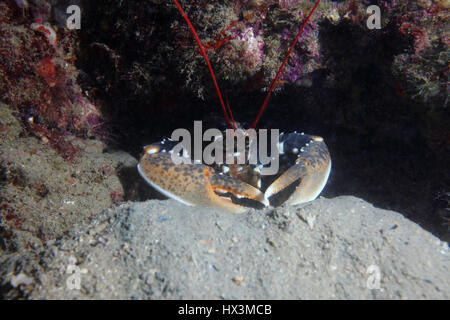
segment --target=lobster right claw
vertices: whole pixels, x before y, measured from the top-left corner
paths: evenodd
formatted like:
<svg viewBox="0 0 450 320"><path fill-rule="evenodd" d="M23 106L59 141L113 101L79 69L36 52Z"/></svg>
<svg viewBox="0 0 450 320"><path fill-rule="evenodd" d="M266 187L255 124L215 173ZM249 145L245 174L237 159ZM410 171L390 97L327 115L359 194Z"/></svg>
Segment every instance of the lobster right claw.
<svg viewBox="0 0 450 320"><path fill-rule="evenodd" d="M217 174L213 168L202 164L176 164L172 161L171 156L168 152L159 152L158 146L154 145L147 147L138 164L138 171L145 180L156 189L167 196L188 205L198 205L216 207L236 213L244 212L249 207L261 208L269 205L262 192L256 188L233 177Z"/></svg>
<svg viewBox="0 0 450 320"><path fill-rule="evenodd" d="M291 133L285 138L283 148L286 152L285 157L291 157L294 163L284 172L269 186L265 192L265 197L269 201L270 205L275 207L284 203L293 205L311 201L317 198L327 183L331 168L331 158L327 147L324 141L321 137L295 133Z"/></svg>

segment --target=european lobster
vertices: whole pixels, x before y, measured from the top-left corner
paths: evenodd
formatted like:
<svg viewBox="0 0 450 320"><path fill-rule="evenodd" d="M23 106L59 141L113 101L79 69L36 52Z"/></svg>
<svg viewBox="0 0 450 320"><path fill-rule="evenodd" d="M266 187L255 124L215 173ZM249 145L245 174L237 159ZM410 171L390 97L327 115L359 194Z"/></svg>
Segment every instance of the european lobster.
<svg viewBox="0 0 450 320"><path fill-rule="evenodd" d="M170 139L165 139L159 142L146 146L138 164L138 171L145 180L156 189L165 195L188 205L201 205L221 208L236 213L245 211L248 207L261 208L269 206L278 206L284 203L291 204L297 204L315 200L326 185L331 169L331 157L323 138L302 133L279 134L279 140L276 146L279 157L279 168L275 174L267 175L261 175L261 170L265 166L258 162L250 164L248 156L242 164L234 161L230 165L220 162L208 165L203 163L177 163L173 161L174 147L180 144ZM177 0L172 0L176 6L191 30L207 65L228 125L233 128L234 137L237 138L246 132L237 128L228 103L226 108L210 63L203 45L190 21ZM318 0L301 26L292 44L269 89L257 116L249 129L255 129L259 119L266 107L272 92L293 49L305 26L320 3ZM224 150L232 159L236 160L241 152L235 152L234 146ZM251 144L247 143L243 151L248 153ZM185 156L191 157L186 151ZM230 113L230 118L227 112L227 108Z"/></svg>

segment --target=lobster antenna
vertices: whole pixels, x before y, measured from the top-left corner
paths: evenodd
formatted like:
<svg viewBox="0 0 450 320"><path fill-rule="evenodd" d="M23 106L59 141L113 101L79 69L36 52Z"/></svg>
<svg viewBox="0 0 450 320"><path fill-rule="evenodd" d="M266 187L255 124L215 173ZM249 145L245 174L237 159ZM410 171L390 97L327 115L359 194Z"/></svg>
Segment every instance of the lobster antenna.
<svg viewBox="0 0 450 320"><path fill-rule="evenodd" d="M280 76L283 69L291 53L306 25L310 19L312 15L318 6L321 0L317 0L316 4L315 5L303 23L297 34L295 39L292 44L286 56L273 81L265 98L258 114L255 120L251 126L252 129L255 129L258 122L268 103L271 93L274 88L277 81Z"/></svg>
<svg viewBox="0 0 450 320"><path fill-rule="evenodd" d="M229 111L233 125L235 131L236 129L236 127L234 118L229 104L228 97L227 93L225 91L225 99L228 111Z"/></svg>
<svg viewBox="0 0 450 320"><path fill-rule="evenodd" d="M235 126L234 125L234 120L233 122L233 126L232 125L231 123L228 115L226 109L222 96L210 63L203 46L193 26L177 0L173 0L178 9L183 17L187 23L190 29L193 34L201 52L201 53L204 58L206 62L212 79L223 110L227 123L229 127L232 127L236 130Z"/></svg>

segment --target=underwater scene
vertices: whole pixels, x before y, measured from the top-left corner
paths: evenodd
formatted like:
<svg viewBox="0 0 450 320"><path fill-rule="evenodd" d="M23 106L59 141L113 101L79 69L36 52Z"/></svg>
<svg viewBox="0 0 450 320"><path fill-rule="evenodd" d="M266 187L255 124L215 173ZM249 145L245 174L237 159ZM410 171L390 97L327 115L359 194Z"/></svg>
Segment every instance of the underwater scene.
<svg viewBox="0 0 450 320"><path fill-rule="evenodd" d="M237 300L450 299L450 169L450 112L449 108L450 0L145 0L1 0L0 5L0 298L5 299ZM177 315L231 315L185 305L173 311ZM245 307L234 314L271 314L265 309Z"/></svg>

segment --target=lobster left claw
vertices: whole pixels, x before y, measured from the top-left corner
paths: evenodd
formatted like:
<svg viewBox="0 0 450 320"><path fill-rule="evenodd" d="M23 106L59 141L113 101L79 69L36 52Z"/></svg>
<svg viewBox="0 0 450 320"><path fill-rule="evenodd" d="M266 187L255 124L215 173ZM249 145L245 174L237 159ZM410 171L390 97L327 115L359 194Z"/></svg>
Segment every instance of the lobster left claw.
<svg viewBox="0 0 450 320"><path fill-rule="evenodd" d="M283 156L290 167L280 175L265 191L265 196L272 206L276 207L284 203L292 205L308 202L316 199L326 185L331 169L331 158L327 147L322 137L308 135L301 133L291 133L283 137L281 144Z"/></svg>
<svg viewBox="0 0 450 320"><path fill-rule="evenodd" d="M188 205L198 205L216 207L236 213L245 212L247 206L257 207L261 208L269 204L261 191L246 183L235 178L225 175L217 174L213 168L202 164L176 164L172 161L171 156L168 152L160 152L158 145L152 145L146 147L138 165L138 171L145 180L156 189L167 196Z"/></svg>

